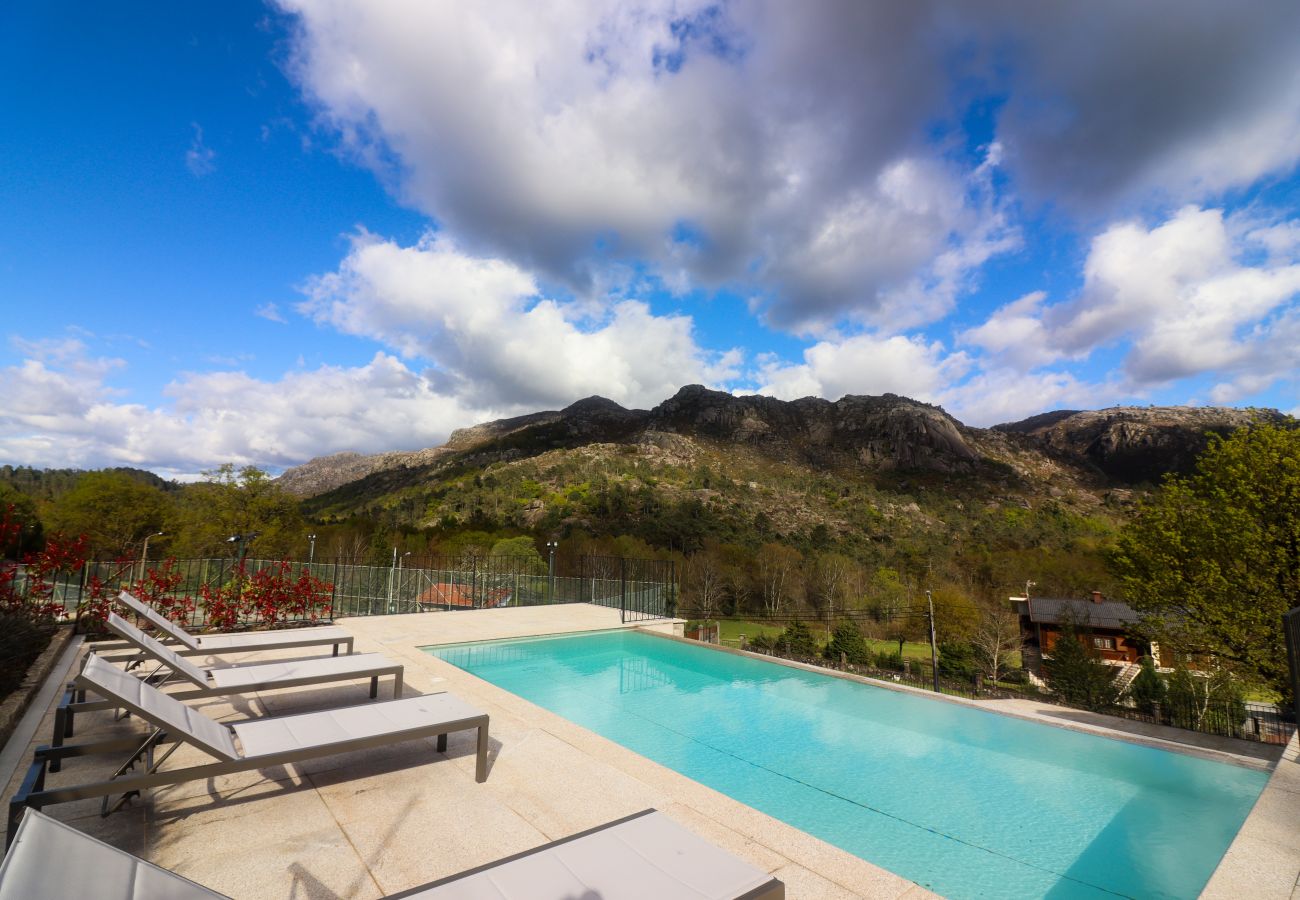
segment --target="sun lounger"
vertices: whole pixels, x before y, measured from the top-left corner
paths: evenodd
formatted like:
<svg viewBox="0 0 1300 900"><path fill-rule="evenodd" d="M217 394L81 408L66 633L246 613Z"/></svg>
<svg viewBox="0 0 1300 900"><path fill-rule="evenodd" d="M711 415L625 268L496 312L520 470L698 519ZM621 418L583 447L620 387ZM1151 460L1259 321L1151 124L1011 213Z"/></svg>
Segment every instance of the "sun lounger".
<svg viewBox="0 0 1300 900"><path fill-rule="evenodd" d="M453 898L480 900L570 900L581 897L598 897L604 900L644 900L648 898L683 898L687 900L784 900L784 883L701 838L655 810L646 811L446 879L390 896L386 900L449 900ZM103 843L29 808L24 814L15 839L0 867L0 900L62 900L66 898L110 897L125 900L206 900L224 896Z"/></svg>
<svg viewBox="0 0 1300 900"><path fill-rule="evenodd" d="M370 678L370 697L377 697L379 677L393 676L393 698L401 697L403 682L403 666L380 654L353 654L206 668L199 667L110 611L107 622L109 628L146 656L160 664L146 680L158 686L176 676L194 684L194 689L169 693L178 700L249 693ZM73 733L75 717L79 713L116 708L109 700L85 700L84 692L71 685L56 710L52 746L59 746ZM61 764L56 760L51 763L50 771L58 772ZM159 680L158 673L163 667L169 670L166 678Z"/></svg>
<svg viewBox="0 0 1300 900"><path fill-rule="evenodd" d="M206 779L237 772L266 768L436 736L438 751L445 751L449 732L477 730L476 781L487 779L488 715L448 692L231 724L221 724L92 654L75 683L155 727L142 742L139 736L90 743L38 748L21 788L10 802L8 834L12 836L22 807L42 808L48 804L101 797L105 815L132 795L148 788ZM128 758L107 781L46 790L45 776L50 760L129 750ZM215 758L216 762L160 771L162 765L181 744L188 744ZM154 749L165 743L173 744L155 761ZM124 797L110 808L108 797L121 791ZM142 770L128 774L140 762Z"/></svg>
<svg viewBox="0 0 1300 900"><path fill-rule="evenodd" d="M0 900L90 900L95 897L113 900L221 900L226 897L111 846L33 809L26 809L11 846L0 865Z"/></svg>
<svg viewBox="0 0 1300 900"><path fill-rule="evenodd" d="M215 655L276 649L293 649L307 647L332 645L334 655L338 655L339 647L345 645L349 654L353 652L354 637L344 629L333 626L316 626L283 630L193 635L128 592L122 591L117 599L125 607L146 620L163 634L182 646L177 652L184 656L201 655Z"/></svg>
<svg viewBox="0 0 1300 900"><path fill-rule="evenodd" d="M390 900L561 900L565 898L599 897L603 900L641 900L653 897L669 897L687 900L784 900L784 883L702 838L658 811L647 810L496 862L391 896Z"/></svg>

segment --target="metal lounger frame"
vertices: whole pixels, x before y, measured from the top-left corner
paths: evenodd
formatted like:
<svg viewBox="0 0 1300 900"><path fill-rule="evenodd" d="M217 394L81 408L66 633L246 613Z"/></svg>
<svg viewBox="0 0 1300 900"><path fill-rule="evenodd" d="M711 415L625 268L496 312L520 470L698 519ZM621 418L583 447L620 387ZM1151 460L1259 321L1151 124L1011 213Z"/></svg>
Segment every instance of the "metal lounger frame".
<svg viewBox="0 0 1300 900"><path fill-rule="evenodd" d="M292 649L310 646L333 646L333 655L339 655L339 646L346 646L348 655L354 652L355 637L346 634L312 640L304 640L303 636L310 633L311 627L284 629L284 642L271 642L254 646L221 648L189 647L161 629L159 639L170 646L175 642L177 655L188 656L220 655L278 649ZM142 601L123 590L119 595L119 602L136 614L141 615L135 604L148 609L154 615L164 618ZM130 650L130 645L125 642L113 642L100 645L101 650ZM239 632L223 632L212 636L238 636ZM104 657L110 661L121 661L121 657ZM251 634L268 634L274 632L256 631ZM297 638L288 637L297 634Z"/></svg>
<svg viewBox="0 0 1300 900"><path fill-rule="evenodd" d="M377 697L380 690L380 677L393 675L393 698L402 696L403 666L383 657L383 665L368 666L359 671L276 679L228 687L213 685L170 693L173 700L192 700L199 697L219 697L317 684L328 684L370 678L370 698ZM120 708L111 700L86 700L86 689L70 683L56 709L51 747L62 747L65 739L73 736L74 723L78 713ZM145 681L159 687L166 683L175 670L147 645L148 635L142 642L129 634L135 628L124 622L120 626L112 621L118 617L110 612L109 626L140 652L132 660L137 663L146 655L159 660L159 666L173 669L166 678L156 679L157 667ZM62 766L62 760L52 760L48 770L55 774ZM170 652L174 652L174 648L164 648Z"/></svg>
<svg viewBox="0 0 1300 900"><path fill-rule="evenodd" d="M300 762L362 750L384 747L417 739L437 737L437 752L445 752L449 733L476 728L476 782L486 782L489 715L483 714L434 723L401 731L326 744L164 771L157 770L173 751L187 742L199 746L186 735L173 736L158 726L142 741L139 735L116 739L57 747L43 745L37 748L24 780L9 804L6 839L6 848L15 833L22 810L28 807L38 809L56 803L85 799L103 798L101 813L105 816L145 789ZM51 763L57 760L130 750L129 755L114 775L105 781L52 789L45 789L46 773ZM145 710L123 703L145 721L152 719ZM128 776L127 772L142 760L145 767L142 773ZM164 744L173 745L155 761L154 749ZM107 799L118 792L123 795L110 809Z"/></svg>

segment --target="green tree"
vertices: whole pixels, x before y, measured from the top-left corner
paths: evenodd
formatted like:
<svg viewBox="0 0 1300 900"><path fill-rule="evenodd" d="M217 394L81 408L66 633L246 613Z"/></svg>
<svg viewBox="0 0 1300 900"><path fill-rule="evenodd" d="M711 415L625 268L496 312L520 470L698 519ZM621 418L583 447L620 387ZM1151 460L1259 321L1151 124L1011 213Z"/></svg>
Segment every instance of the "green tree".
<svg viewBox="0 0 1300 900"><path fill-rule="evenodd" d="M779 651L793 656L808 657L815 657L820 655L820 648L816 639L809 627L803 621L795 620L790 623L775 640L776 647Z"/></svg>
<svg viewBox="0 0 1300 900"><path fill-rule="evenodd" d="M1151 657L1144 657L1140 661L1141 669L1129 688L1129 695L1140 712L1149 715L1153 714L1157 704L1163 704L1166 698L1167 690L1165 683L1156 670L1154 662Z"/></svg>
<svg viewBox="0 0 1300 900"><path fill-rule="evenodd" d="M1207 672L1194 672L1179 665L1169 677L1166 701L1170 721L1176 726L1221 734L1234 735L1245 718L1244 698L1239 684L1230 672L1220 669Z"/></svg>
<svg viewBox="0 0 1300 900"><path fill-rule="evenodd" d="M31 497L0 481L0 519L6 519L13 525L0 532L0 559L18 559L28 553L40 551L44 545L44 534L43 525L37 513L36 505Z"/></svg>
<svg viewBox="0 0 1300 900"><path fill-rule="evenodd" d="M1051 649L1051 655L1043 660L1044 675L1052 692L1065 702L1096 710L1112 705L1117 698L1115 679L1118 670L1102 662L1083 642L1087 635L1074 624L1066 622Z"/></svg>
<svg viewBox="0 0 1300 900"><path fill-rule="evenodd" d="M1123 528L1111 560L1128 603L1143 615L1145 628L1162 643L1186 653L1211 654L1249 678L1290 696L1288 667L1280 621L1283 612L1300 603L1300 429L1252 425L1224 438L1213 438L1190 477L1168 476L1159 495L1141 506L1135 518Z"/></svg>
<svg viewBox="0 0 1300 900"><path fill-rule="evenodd" d="M246 548L249 558L278 558L289 555L296 547L300 547L305 526L297 498L285 491L263 471L251 465L237 470L232 464L226 464L205 474L205 481L187 487L176 515L176 540L173 547L177 555L211 556L233 554L229 537L259 534Z"/></svg>
<svg viewBox="0 0 1300 900"><path fill-rule="evenodd" d="M517 566L519 573L538 575L548 573L548 563L537 550L533 539L526 536L501 539L493 543L489 555L493 557L509 557L512 564Z"/></svg>
<svg viewBox="0 0 1300 900"><path fill-rule="evenodd" d="M145 536L164 530L164 523L172 509L170 499L163 491L119 471L92 471L81 476L75 487L56 500L48 517L51 529L68 535L85 535L90 551L109 554L116 557L138 556Z"/></svg>
<svg viewBox="0 0 1300 900"><path fill-rule="evenodd" d="M873 660L873 654L866 642L861 630L855 622L850 619L840 621L835 627L832 638L823 651L825 658L837 661L842 653L849 663L858 664L870 664Z"/></svg>

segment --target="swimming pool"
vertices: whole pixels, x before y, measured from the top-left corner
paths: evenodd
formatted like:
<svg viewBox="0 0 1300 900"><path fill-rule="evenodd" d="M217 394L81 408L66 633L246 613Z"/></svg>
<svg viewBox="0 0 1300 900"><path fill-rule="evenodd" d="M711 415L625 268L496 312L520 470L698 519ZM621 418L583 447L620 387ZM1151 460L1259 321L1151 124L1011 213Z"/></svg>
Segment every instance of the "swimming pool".
<svg viewBox="0 0 1300 900"><path fill-rule="evenodd" d="M1203 887L1266 783L1263 772L1066 730L637 632L615 632L425 648L430 653L730 796L948 897L1195 897Z"/></svg>

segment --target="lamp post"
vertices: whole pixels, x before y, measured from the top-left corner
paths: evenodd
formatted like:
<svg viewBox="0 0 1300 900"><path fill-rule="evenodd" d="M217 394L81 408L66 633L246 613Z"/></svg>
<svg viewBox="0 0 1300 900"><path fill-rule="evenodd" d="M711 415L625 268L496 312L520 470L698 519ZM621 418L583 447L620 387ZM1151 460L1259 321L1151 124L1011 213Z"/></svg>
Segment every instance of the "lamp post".
<svg viewBox="0 0 1300 900"><path fill-rule="evenodd" d="M143 582L147 559L148 545L152 537L163 536L164 532L158 532L148 535L144 538L141 557L140 572L138 580Z"/></svg>
<svg viewBox="0 0 1300 900"><path fill-rule="evenodd" d="M927 599L929 627L929 636L932 653L932 674L933 688L936 693L940 692L939 683L939 676L937 666L937 653L936 636L933 604L931 591L927 589L925 592Z"/></svg>
<svg viewBox="0 0 1300 900"><path fill-rule="evenodd" d="M402 586L402 569L405 558L413 554L411 551L406 551L397 558L397 596L400 597ZM392 598L390 596L390 613L393 612Z"/></svg>
<svg viewBox="0 0 1300 900"><path fill-rule="evenodd" d="M548 541L546 545L548 549L548 602L554 602L555 570L555 556L558 545L558 541Z"/></svg>
<svg viewBox="0 0 1300 900"><path fill-rule="evenodd" d="M314 561L314 553L317 534L313 533L308 535L309 543L309 567Z"/></svg>

